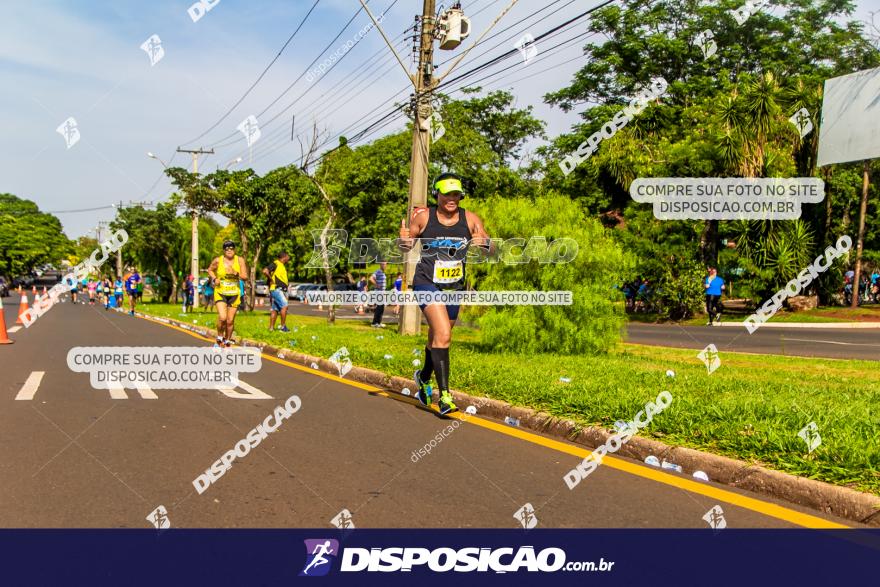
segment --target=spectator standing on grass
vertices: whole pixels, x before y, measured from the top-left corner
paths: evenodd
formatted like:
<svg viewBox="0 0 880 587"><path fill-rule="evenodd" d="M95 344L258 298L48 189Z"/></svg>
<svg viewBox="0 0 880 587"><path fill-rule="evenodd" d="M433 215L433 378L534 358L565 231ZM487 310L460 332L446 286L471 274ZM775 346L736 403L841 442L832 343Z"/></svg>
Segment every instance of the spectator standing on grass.
<svg viewBox="0 0 880 587"><path fill-rule="evenodd" d="M380 262L380 266L370 277L370 282L376 291L384 292L386 287L387 278L385 272L388 263L384 262ZM375 328L386 328L382 321L385 305L377 302L371 326Z"/></svg>
<svg viewBox="0 0 880 587"><path fill-rule="evenodd" d="M639 277L638 283L638 287L636 291L636 296L634 304L634 311L639 312L637 311L647 312L647 305L649 294L649 282L647 279L643 280Z"/></svg>
<svg viewBox="0 0 880 587"><path fill-rule="evenodd" d="M195 288L193 283L194 277L193 275L188 275L185 283L184 290L184 312L192 312L194 301Z"/></svg>
<svg viewBox="0 0 880 587"><path fill-rule="evenodd" d="M874 303L878 303L878 297L880 297L880 273L875 269L871 275L870 279L871 283L871 292L872 298Z"/></svg>
<svg viewBox="0 0 880 587"><path fill-rule="evenodd" d="M398 273L396 278L393 284L394 290L399 294L402 290L402 285L403 277L401 273ZM399 316L400 306L399 304L394 306L393 312L395 316Z"/></svg>
<svg viewBox="0 0 880 587"><path fill-rule="evenodd" d="M717 270L713 267L709 267L707 276L704 280L706 307L709 319L707 325L712 326L716 317L720 317L721 312L720 307L720 300L723 292L726 288L724 281L721 277L717 276Z"/></svg>
<svg viewBox="0 0 880 587"><path fill-rule="evenodd" d="M288 309L288 296L287 292L289 285L286 264L289 260L289 255L285 252L281 252L275 261L268 267L264 268L262 272L268 279L270 303L269 330L274 332L276 319L280 315L280 325L279 330L282 332L289 332L286 322Z"/></svg>
<svg viewBox="0 0 880 587"><path fill-rule="evenodd" d="M205 283L203 287L203 292L205 300L204 307L207 309L212 309L214 304L214 289L212 281L209 278Z"/></svg>

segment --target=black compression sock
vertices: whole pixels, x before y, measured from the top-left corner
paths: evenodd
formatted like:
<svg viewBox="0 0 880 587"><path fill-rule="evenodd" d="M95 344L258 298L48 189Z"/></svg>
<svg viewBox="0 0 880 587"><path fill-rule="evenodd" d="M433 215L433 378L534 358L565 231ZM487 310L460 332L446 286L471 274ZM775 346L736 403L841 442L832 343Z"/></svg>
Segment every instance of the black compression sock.
<svg viewBox="0 0 880 587"><path fill-rule="evenodd" d="M441 392L448 391L449 365L449 348L432 348L431 352L438 388Z"/></svg>
<svg viewBox="0 0 880 587"><path fill-rule="evenodd" d="M433 364L431 350L426 345L425 350L425 356L424 365L420 372L420 378L421 382L425 383L429 383L431 379L433 372Z"/></svg>

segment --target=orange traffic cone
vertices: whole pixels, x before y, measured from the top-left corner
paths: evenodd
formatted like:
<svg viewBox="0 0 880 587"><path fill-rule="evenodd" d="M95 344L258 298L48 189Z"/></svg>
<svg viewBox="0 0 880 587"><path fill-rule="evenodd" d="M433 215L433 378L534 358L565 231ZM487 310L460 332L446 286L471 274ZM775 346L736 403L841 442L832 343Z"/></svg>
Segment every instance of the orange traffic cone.
<svg viewBox="0 0 880 587"><path fill-rule="evenodd" d="M21 283L18 287L18 293L21 294L22 292L22 287Z"/></svg>
<svg viewBox="0 0 880 587"><path fill-rule="evenodd" d="M45 298L47 294L47 289L45 285L43 287L42 296Z"/></svg>
<svg viewBox="0 0 880 587"><path fill-rule="evenodd" d="M0 299L0 344L11 344L15 342L8 338L4 314L3 312L2 299Z"/></svg>
<svg viewBox="0 0 880 587"><path fill-rule="evenodd" d="M36 295L37 293L37 289L35 284L32 288L32 294Z"/></svg>
<svg viewBox="0 0 880 587"><path fill-rule="evenodd" d="M20 303L19 307L18 318L15 324L24 324L21 317L28 310L28 306L27 295L23 293Z"/></svg>

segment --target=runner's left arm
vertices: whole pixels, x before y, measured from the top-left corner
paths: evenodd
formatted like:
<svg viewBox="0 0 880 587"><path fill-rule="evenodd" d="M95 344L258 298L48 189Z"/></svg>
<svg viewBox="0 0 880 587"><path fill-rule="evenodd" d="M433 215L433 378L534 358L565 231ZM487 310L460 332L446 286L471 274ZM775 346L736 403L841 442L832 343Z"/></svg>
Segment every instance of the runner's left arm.
<svg viewBox="0 0 880 587"><path fill-rule="evenodd" d="M470 211L466 211L469 221L469 225L472 236L472 243L475 245L480 247L486 251L489 256L495 253L495 245L492 241L487 233L479 216Z"/></svg>

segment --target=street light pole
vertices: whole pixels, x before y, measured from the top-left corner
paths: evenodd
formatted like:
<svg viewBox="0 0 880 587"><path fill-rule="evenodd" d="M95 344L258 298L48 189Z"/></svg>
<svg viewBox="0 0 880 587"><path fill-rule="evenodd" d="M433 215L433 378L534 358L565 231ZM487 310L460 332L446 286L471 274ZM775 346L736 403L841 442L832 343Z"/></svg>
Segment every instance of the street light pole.
<svg viewBox="0 0 880 587"><path fill-rule="evenodd" d="M191 247L191 273L194 277L195 281L196 293L194 303L196 309L199 305L198 285L199 277L199 247L198 226L199 218L197 210L192 210ZM177 152L184 153L189 153L192 155L193 169L193 174L198 175L198 156L201 154L214 154L213 149L209 150L197 149L199 150L189 150L177 148Z"/></svg>

